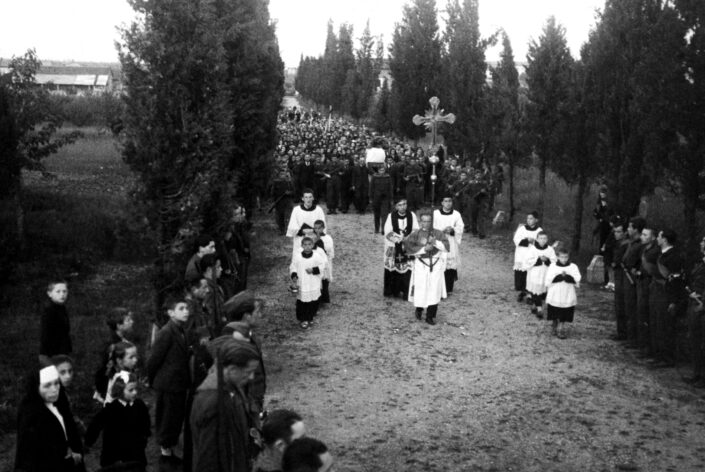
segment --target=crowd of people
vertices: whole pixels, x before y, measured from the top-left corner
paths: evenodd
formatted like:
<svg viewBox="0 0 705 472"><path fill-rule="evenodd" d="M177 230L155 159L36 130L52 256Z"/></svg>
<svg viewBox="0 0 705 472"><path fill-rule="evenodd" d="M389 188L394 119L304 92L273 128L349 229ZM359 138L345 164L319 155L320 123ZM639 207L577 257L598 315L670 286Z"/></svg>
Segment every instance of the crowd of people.
<svg viewBox="0 0 705 472"><path fill-rule="evenodd" d="M604 261L603 288L613 292L616 329L613 339L624 344L626 349L637 351L635 356L646 360L652 367L675 367L677 361L687 352L693 367L692 375L684 377L685 381L699 388L705 388L705 310L702 299L705 294L705 237L700 244L701 258L693 264L693 269L687 274L676 234L672 229L659 229L642 217L625 218L616 214L608 203L607 188L603 186L600 190L593 213L596 223L594 233L598 238L599 252ZM576 265L569 262L569 253L559 241L549 245L547 233L540 227L537 212L527 214L526 223L519 226L514 234L515 253L514 264L515 289L518 293L517 301L529 303L533 314L542 319L545 304L548 319L553 321L553 333L564 338L567 333L564 323L572 323L577 302L576 290L582 277ZM685 333L678 332L685 326Z"/></svg>
<svg viewBox="0 0 705 472"><path fill-rule="evenodd" d="M257 329L265 304L246 288L249 256L248 226L240 205L236 205L232 227L222 242L205 234L198 237L193 255L184 268L184 288L182 292L169 295L164 304L164 317L156 319L149 355L141 365L137 342L132 342L134 319L129 309L116 308L105 319L110 334L104 346L95 353L97 366L94 377L94 415L85 423L75 415L71 399L74 367L70 318L67 312L68 284L60 279L49 283L47 306L41 318L39 364L27 377L26 392L19 406L15 470L25 472L78 472L86 470L84 456L102 435L99 461L103 471L143 471L147 470L147 444L152 435L160 450L158 470L241 472L309 472L330 470L333 459L325 444L306 435L304 420L294 411L282 409L267 412L264 401L267 387L266 371ZM154 396L146 403L141 397L147 385ZM177 444L182 444L182 458L176 455ZM300 278L306 278L306 270L300 270Z"/></svg>
<svg viewBox="0 0 705 472"><path fill-rule="evenodd" d="M602 187L594 212L597 223L596 232L600 237L600 247L605 263L605 288L613 291L616 322L615 340L624 343L626 348L636 351L637 357L645 359L655 367L674 367L687 351L694 369L692 374L683 379L699 388L705 388L705 319L702 298L705 294L705 237L700 243L700 258L692 264L686 264L679 247L677 233L668 228L657 228L655 224L641 217L625 218L613 212L607 202L607 189ZM686 272L686 267L692 265L692 270Z"/></svg>
<svg viewBox="0 0 705 472"><path fill-rule="evenodd" d="M270 190L278 228L282 235L286 233L286 220L293 205L297 203L304 189L312 189L318 203L325 203L328 214L347 213L352 207L360 214L367 212L371 203L374 219L374 232L381 232L385 217L389 213L396 198L405 197L412 212L439 200L446 193L452 194L456 208L464 219L467 231L484 238L486 234L488 215L494 205L495 196L501 192L504 179L503 170L499 164L491 168L484 159L462 159L456 155L447 156L443 147L427 149L393 137L379 135L363 125L357 125L342 119L332 119L311 111L301 111L294 107L280 115L279 132L280 140L276 150L277 168ZM383 149L383 165L369 166L368 150ZM430 160L435 155L440 159L434 167Z"/></svg>
<svg viewBox="0 0 705 472"><path fill-rule="evenodd" d="M456 155L445 157L444 147L425 149L394 138L379 135L363 126L292 107L280 116L280 142L277 149L277 169L271 191L279 232L293 238L291 273L293 291L297 292L297 317L303 329L311 327L320 304L329 300L328 287L332 273L330 266L333 255L320 239L332 237L313 227L325 228L325 216L348 212L352 203L359 214L364 214L371 203L374 233L384 235L384 296L403 298L414 303L416 317L432 325L436 323L438 303L452 293L460 262L459 245L465 232L485 238L488 217L503 183L503 170L499 164L493 169L481 159L461 161ZM440 210L431 210L436 200L442 202ZM301 202L290 210L300 196Z"/></svg>
<svg viewBox="0 0 705 472"><path fill-rule="evenodd" d="M25 395L19 407L15 471L85 471L84 455L103 435L99 463L105 470L146 471L148 441L153 434L160 451L159 466L169 470L239 472L306 472L330 470L334 459L324 443L307 436L304 419L291 409L265 410L267 375L257 331L265 303L246 288L250 253L250 225L241 205L235 205L231 226L222 241L205 234L198 236L192 256L184 268L184 290L165 299L163 318L156 319L148 357L141 366L138 345L132 341L134 319L131 311L117 307L105 319L110 335L96 355L94 382L95 414L85 423L75 415L71 397L74 372L70 319L65 305L69 294L67 282L56 279L47 286L47 306L42 315L38 366L28 375ZM326 217L349 210L351 203L361 215L372 201L374 233L383 235L383 295L412 302L414 318L435 326L440 302L452 295L461 265L461 245L466 232L485 237L485 223L495 195L501 192L501 166L491 170L484 162L459 162L455 155L433 162L443 148L429 151L376 135L364 127L293 109L281 115L277 173L272 183L273 208L280 232L291 238L290 291L296 294L295 318L304 331L315 325L320 304L329 303L335 253L334 239L327 231ZM616 318L616 339L650 360L653 366L673 366L677 359L677 325L687 315L694 375L687 381L705 388L705 321L702 298L705 292L705 237L701 243L702 260L686 275L673 230L658 230L640 217L625 219L611 213L605 193L602 189L595 211L602 254L606 261L605 286L613 289ZM528 302L533 316L551 321L554 336L565 338L574 319L581 274L564 245L550 242L534 211L515 232L514 280L519 303ZM153 401L142 400L145 385L153 389ZM437 191L441 207L430 210ZM183 443L183 458L175 454L178 443ZM325 211L316 198L325 199Z"/></svg>

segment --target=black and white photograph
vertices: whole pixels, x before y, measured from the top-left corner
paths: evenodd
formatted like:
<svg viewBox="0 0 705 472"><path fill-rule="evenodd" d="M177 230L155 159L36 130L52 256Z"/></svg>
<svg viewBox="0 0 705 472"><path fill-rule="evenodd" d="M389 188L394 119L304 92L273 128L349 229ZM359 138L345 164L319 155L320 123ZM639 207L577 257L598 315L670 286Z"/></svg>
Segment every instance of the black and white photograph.
<svg viewBox="0 0 705 472"><path fill-rule="evenodd" d="M21 0L0 4L0 405L0 471L25 472L705 472L705 0Z"/></svg>

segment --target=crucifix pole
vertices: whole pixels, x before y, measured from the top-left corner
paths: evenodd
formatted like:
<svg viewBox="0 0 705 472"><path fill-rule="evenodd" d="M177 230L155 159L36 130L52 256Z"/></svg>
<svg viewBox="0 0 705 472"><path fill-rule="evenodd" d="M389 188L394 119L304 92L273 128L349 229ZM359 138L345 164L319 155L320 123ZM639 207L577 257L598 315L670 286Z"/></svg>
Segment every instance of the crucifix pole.
<svg viewBox="0 0 705 472"><path fill-rule="evenodd" d="M443 114L444 109L439 109L440 100L435 96L428 100L432 108L426 111L424 116L416 115L412 118L413 123L418 126L424 125L426 129L431 131L432 135L432 148L434 153L436 153L437 129L439 123L443 122L453 124L456 118L453 113ZM431 200L432 208L435 204L435 187L437 179L436 170L436 165L439 161L438 155L434 154L428 158L432 165L432 169L431 182L432 186L431 191Z"/></svg>

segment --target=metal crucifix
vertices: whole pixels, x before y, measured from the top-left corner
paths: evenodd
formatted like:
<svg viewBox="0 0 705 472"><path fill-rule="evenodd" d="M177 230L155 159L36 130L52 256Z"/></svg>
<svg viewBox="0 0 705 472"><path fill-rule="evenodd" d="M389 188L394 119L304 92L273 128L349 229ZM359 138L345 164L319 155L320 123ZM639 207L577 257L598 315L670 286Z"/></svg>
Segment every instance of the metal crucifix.
<svg viewBox="0 0 705 472"><path fill-rule="evenodd" d="M416 115L412 118L413 123L418 126L424 125L427 130L432 132L432 146L433 152L436 152L437 131L439 123L444 123L453 124L457 118L453 113L443 114L444 110L439 108L440 100L435 95L429 99L429 103L432 109L426 111L424 116ZM436 165L439 161L438 155L433 155L428 158L433 165L431 179L432 186L431 201L432 207L435 202L435 186L437 178L436 171Z"/></svg>

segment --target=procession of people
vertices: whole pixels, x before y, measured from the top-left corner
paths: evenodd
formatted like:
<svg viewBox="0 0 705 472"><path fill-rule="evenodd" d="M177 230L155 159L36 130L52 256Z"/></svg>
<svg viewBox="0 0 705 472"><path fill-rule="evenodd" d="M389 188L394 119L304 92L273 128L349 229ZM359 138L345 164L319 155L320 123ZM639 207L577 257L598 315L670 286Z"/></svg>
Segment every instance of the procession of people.
<svg viewBox="0 0 705 472"><path fill-rule="evenodd" d="M435 324L439 302L453 293L461 261L460 246L465 232L485 238L489 213L502 189L503 173L500 164L492 168L481 160L460 162L458 156L448 156L434 170L429 160L432 155L443 155L444 148L422 149L378 135L341 119L331 120L304 112L300 121L284 119L279 157L289 167L293 182L301 179L301 167L316 166L309 154L318 153L316 161L327 170L315 185L326 186L329 182L329 157L335 155L331 162L349 159L358 174L353 180L370 182L367 188L351 186L348 190L356 191L364 204L356 204L359 213L364 213L369 202L373 208L373 232L383 234L383 295L412 302L416 318ZM687 318L686 338L694 372L686 380L696 386L705 388L705 328L703 312L703 261L697 261L691 274L684 273L685 264L675 246L677 238L672 230L651 228L639 217L629 219L615 215L608 198L608 189L603 184L600 188L593 213L596 223L594 233L598 238L598 253L604 262L604 270L600 277L605 289L615 293L616 340L624 343L656 367L674 366L678 358L678 329ZM574 320L582 276L565 243L557 240L541 227L538 213L532 210L514 232L514 283L519 303L528 302L530 315L551 321L551 334L562 339L569 336L569 326ZM312 145L308 143L330 143L331 138L338 146ZM430 197L433 193L439 196L439 203ZM291 217L298 220L296 208ZM327 199L334 194L324 191ZM431 178L432 169L438 173ZM705 252L705 238L701 246Z"/></svg>
<svg viewBox="0 0 705 472"><path fill-rule="evenodd" d="M277 177L272 186L271 196L277 204L286 198L293 205L285 232L292 240L292 291L297 293L297 318L302 328L309 329L314 322L314 315L301 315L299 308L305 304L300 271L295 271L295 260L317 260L304 251L307 238L313 234L313 223L317 220L325 221L323 203L328 216L348 212L351 203L355 205L358 214L364 214L371 203L373 213L373 233L383 235L383 295L413 302L415 317L435 325L439 302L452 294L461 260L459 247L464 233L470 232L480 238L486 237L490 203L501 190L503 177L500 165L493 170L482 160L468 160L461 165L455 155L441 161L438 155L444 155L444 147L426 149L380 135L341 119L331 119L316 113L293 108L289 113L282 114L280 122L280 143L277 149ZM320 278L321 290L328 282L324 274L326 264L319 264L312 275ZM278 212L275 218L280 232L285 218ZM441 204L438 210L433 209L437 195ZM431 165L432 157L437 158L437 166Z"/></svg>
<svg viewBox="0 0 705 472"><path fill-rule="evenodd" d="M306 436L303 418L291 410L266 411L267 371L258 332L265 302L247 288L251 226L243 207L235 203L230 226L222 241L203 233L196 239L192 255L183 269L183 287L165 298L163 312L155 319L150 349L144 366L140 366L138 344L133 341L133 313L119 306L105 318L110 337L96 357L94 411L87 428L76 414L70 395L75 371L70 319L65 306L69 291L68 283L59 279L49 282L38 353L40 365L28 375L26 392L19 409L15 471L84 471L84 455L102 434L101 466L107 470L146 471L148 439L153 436L158 448L160 470L247 472L329 471L334 458L323 442ZM459 277L468 234L486 238L488 213L502 187L501 167L491 168L480 160L460 163L457 156L449 156L437 166L427 166L430 157L445 153L442 148L422 149L376 135L363 127L298 110L282 114L276 171L271 190L275 224L292 249L287 268L290 292L297 297L290 314L303 332L315 328L320 312L334 297L335 234L328 230L332 215L349 212L351 204L363 216L372 203L371 232L375 233L382 259L380 297L398 298L401 315L434 326L443 315L443 302L469 285ZM705 308L705 237L700 245L702 256L689 274L677 249L678 237L670 228L658 229L640 217L623 218L610 210L606 188L601 188L595 211L600 254L607 262L603 276L604 288L613 291L616 323L615 339L657 368L674 366L679 359L678 328L686 323L693 374L685 380L697 387L705 388ZM514 286L519 304L528 303L527 315L551 322L550 333L560 340L570 336L569 325L575 321L582 275L565 244L552 238L533 210L514 233ZM147 385L153 390L153 416L139 389Z"/></svg>

